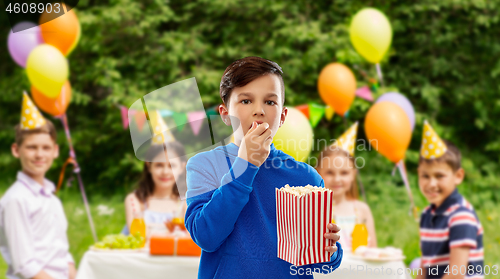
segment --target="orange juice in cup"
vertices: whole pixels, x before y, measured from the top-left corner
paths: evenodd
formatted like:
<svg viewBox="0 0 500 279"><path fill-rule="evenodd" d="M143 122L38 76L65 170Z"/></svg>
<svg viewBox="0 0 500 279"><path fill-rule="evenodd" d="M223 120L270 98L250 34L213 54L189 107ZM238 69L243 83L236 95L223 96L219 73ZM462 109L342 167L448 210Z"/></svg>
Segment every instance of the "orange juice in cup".
<svg viewBox="0 0 500 279"><path fill-rule="evenodd" d="M143 242L141 243L141 247L143 247L145 243L146 235L146 225L143 218L139 215L137 214L132 221L130 228L130 234L135 235L138 231L143 238Z"/></svg>
<svg viewBox="0 0 500 279"><path fill-rule="evenodd" d="M353 252L360 246L367 246L368 244L368 232L366 227L365 224L356 224L353 230L352 235L352 252Z"/></svg>
<svg viewBox="0 0 500 279"><path fill-rule="evenodd" d="M176 226L177 226L182 230L186 230L184 223L184 219L179 217L175 217L177 218L173 218L172 223Z"/></svg>

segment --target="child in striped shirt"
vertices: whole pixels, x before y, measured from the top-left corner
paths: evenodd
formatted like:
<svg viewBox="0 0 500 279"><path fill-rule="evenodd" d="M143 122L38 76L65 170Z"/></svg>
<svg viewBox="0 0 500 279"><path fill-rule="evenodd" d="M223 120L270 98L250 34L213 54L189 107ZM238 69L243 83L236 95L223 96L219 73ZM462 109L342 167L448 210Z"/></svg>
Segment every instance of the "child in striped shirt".
<svg viewBox="0 0 500 279"><path fill-rule="evenodd" d="M461 167L461 154L457 147L447 141L442 141L429 124L425 121L424 132L418 169L418 178L420 190L431 204L422 212L420 223L420 243L422 255L421 267L423 272L416 278L484 278L483 271L483 230L480 222L471 204L458 192L457 187L463 181L464 171Z"/></svg>

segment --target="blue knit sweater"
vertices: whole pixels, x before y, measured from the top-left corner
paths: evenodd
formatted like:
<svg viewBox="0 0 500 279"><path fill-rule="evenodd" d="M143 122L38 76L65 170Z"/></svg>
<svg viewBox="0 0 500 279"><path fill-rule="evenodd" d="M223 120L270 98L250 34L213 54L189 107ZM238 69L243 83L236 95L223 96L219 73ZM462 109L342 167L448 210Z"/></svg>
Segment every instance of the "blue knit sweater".
<svg viewBox="0 0 500 279"><path fill-rule="evenodd" d="M341 245L337 242L338 251L333 254L329 262L297 267L277 257L277 238L275 188L280 188L287 184L294 186L301 186L309 184L324 187L323 179L313 168L305 163L295 161L292 157L277 149L271 144L270 154L264 163L258 167L238 157L238 146L232 143L194 156L187 162L187 202L188 206L185 218L186 227L193 239L202 249L198 278L313 278L312 272L328 273L339 266L343 255Z"/></svg>

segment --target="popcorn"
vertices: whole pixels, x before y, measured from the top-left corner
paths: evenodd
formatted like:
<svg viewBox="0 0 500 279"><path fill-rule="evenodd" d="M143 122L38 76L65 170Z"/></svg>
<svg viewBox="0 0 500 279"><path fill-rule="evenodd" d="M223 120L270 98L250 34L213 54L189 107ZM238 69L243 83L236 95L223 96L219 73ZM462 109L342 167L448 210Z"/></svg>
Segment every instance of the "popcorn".
<svg viewBox="0 0 500 279"><path fill-rule="evenodd" d="M292 187L288 185L276 190L277 231L278 235L278 257L288 262L297 266L325 262L329 261L332 254L324 249L328 246L333 246L333 241L325 238L324 233L329 232L327 225L332 219L333 191L320 187L308 185Z"/></svg>
<svg viewBox="0 0 500 279"><path fill-rule="evenodd" d="M289 184L287 184L282 188L278 190L283 191L289 193L290 193L296 196L302 196L311 193L316 192L320 192L331 191L331 190L321 187L309 185L309 184L305 186L289 186Z"/></svg>

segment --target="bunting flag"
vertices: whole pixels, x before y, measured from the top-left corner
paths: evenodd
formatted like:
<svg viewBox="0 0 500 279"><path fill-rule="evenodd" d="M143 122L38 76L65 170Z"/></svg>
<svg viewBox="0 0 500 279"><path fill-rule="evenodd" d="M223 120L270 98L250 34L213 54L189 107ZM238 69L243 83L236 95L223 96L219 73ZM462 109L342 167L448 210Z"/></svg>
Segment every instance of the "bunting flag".
<svg viewBox="0 0 500 279"><path fill-rule="evenodd" d="M303 104L305 105L301 105L294 107L303 113L306 117L308 120L309 118L309 105L307 104Z"/></svg>
<svg viewBox="0 0 500 279"><path fill-rule="evenodd" d="M205 112L201 111L197 112L192 112L187 115L187 120L188 118L189 123L194 134L194 135L198 135L199 132L203 123L203 121L206 117L206 116Z"/></svg>
<svg viewBox="0 0 500 279"><path fill-rule="evenodd" d="M164 117L172 116L173 112L169 110L165 109L161 109L163 110L159 110L161 116Z"/></svg>
<svg viewBox="0 0 500 279"><path fill-rule="evenodd" d="M206 113L209 119L210 115L217 115L218 113L218 109L220 105L216 105L216 106L211 107L207 109L206 108Z"/></svg>
<svg viewBox="0 0 500 279"><path fill-rule="evenodd" d="M123 129L127 129L127 128L129 124L128 113L128 109L124 106L119 105L121 106L119 106L121 113Z"/></svg>
<svg viewBox="0 0 500 279"><path fill-rule="evenodd" d="M333 108L328 105L327 107L326 105L325 112L325 116L329 122L331 120L334 114L334 112Z"/></svg>
<svg viewBox="0 0 500 279"><path fill-rule="evenodd" d="M146 116L145 112L141 111L134 111L133 114L135 120L139 131L142 131L144 125L146 121Z"/></svg>
<svg viewBox="0 0 500 279"><path fill-rule="evenodd" d="M319 104L310 103L308 106L309 114L310 118L309 119L311 124L313 128L316 127L319 122L325 113L325 107L323 106L317 105Z"/></svg>
<svg viewBox="0 0 500 279"><path fill-rule="evenodd" d="M370 87L373 91L377 92L377 91L379 87L379 85L376 79L375 78L371 78L369 79Z"/></svg>
<svg viewBox="0 0 500 279"><path fill-rule="evenodd" d="M372 102L374 101L374 99L370 90L368 86L364 86L357 89L355 94L359 97L369 101Z"/></svg>
<svg viewBox="0 0 500 279"><path fill-rule="evenodd" d="M173 112L172 117L174 120L176 124L178 130L181 131L183 130L185 125L187 121L187 117L185 113L181 113Z"/></svg>

